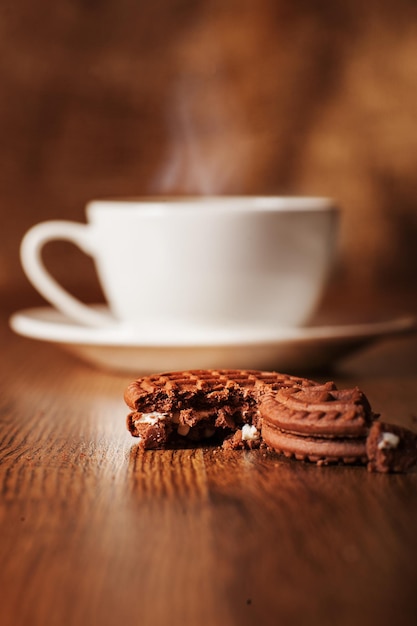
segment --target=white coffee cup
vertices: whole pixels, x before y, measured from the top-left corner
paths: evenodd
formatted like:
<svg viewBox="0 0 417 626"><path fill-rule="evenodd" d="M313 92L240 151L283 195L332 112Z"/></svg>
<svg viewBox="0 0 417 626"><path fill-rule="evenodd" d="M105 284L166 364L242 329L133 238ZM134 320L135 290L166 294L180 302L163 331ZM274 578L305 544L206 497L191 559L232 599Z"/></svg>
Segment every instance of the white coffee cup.
<svg viewBox="0 0 417 626"><path fill-rule="evenodd" d="M86 205L88 224L65 221L51 221L38 224L26 233L21 246L21 261L27 276L40 293L55 307L74 321L91 326L102 326L116 323L146 334L171 333L179 337L190 333L201 334L220 331L275 333L277 328L303 325L315 310L329 274L337 235L338 211L331 199L314 197L227 196L223 197L148 197L129 199L95 200ZM52 240L66 240L74 243L94 259L99 279L108 303L109 315L79 301L62 288L44 267L41 257L42 246Z"/></svg>

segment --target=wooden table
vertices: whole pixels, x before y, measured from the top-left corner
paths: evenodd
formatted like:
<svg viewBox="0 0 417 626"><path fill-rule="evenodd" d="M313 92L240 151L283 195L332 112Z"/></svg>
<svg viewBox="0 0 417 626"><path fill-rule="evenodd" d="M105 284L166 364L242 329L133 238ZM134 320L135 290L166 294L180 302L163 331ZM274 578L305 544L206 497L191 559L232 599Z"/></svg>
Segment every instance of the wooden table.
<svg viewBox="0 0 417 626"><path fill-rule="evenodd" d="M72 626L247 625L415 625L417 621L417 470L404 475L375 475L360 467L322 467L290 461L262 451L234 452L209 449L140 452L125 428L126 409L121 396L131 377L99 372L52 345L16 337L7 328L5 317L1 326L0 465L0 625L5 626ZM336 374L327 374L343 387L358 384L387 419L409 424L417 413L417 343L415 337L389 341L347 361Z"/></svg>

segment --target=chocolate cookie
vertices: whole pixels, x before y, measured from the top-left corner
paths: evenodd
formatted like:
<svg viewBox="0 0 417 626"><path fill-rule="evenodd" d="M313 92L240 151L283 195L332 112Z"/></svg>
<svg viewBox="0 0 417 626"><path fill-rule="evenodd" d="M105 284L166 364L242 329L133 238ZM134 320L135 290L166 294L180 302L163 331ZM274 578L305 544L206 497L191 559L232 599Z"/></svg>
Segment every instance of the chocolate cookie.
<svg viewBox="0 0 417 626"><path fill-rule="evenodd" d="M357 388L340 390L331 382L320 385L313 381L280 373L249 370L192 370L159 374L140 378L130 384L125 393L125 401L132 410L127 419L127 426L132 435L139 438L139 446L144 449L195 445L199 443L221 444L227 448L257 448L263 442L278 453L323 465L332 463L367 464L370 471L387 472L403 472L417 463L417 435L406 429L378 421L365 395Z"/></svg>
<svg viewBox="0 0 417 626"><path fill-rule="evenodd" d="M298 460L315 462L319 465L326 465L332 463L338 463L353 464L357 463L364 464L367 462L366 450L366 438L330 438L300 436L291 434L272 427L264 421L262 429L262 437L264 442L275 451L288 457L293 457Z"/></svg>
<svg viewBox="0 0 417 626"><path fill-rule="evenodd" d="M311 386L307 388L301 388L282 389L273 394L268 393L262 400L261 411L264 417L272 426L293 434L334 437L361 437L366 436L370 425L375 418L367 398L358 388L343 390L338 390L333 382L329 382L322 385Z"/></svg>
<svg viewBox="0 0 417 626"><path fill-rule="evenodd" d="M276 392L281 389L290 388L298 389L317 384L313 381L280 373L249 370L191 370L193 371L170 372L140 378L129 385L125 393L125 401L132 410L127 419L127 426L132 435L139 438L141 447L145 449L192 444L198 442L222 443L227 447L259 447L261 440L260 434L261 422L259 411L259 400L268 391Z"/></svg>
<svg viewBox="0 0 417 626"><path fill-rule="evenodd" d="M299 459L308 460L323 464L340 462L349 463L367 463L366 438L371 424L376 418L365 395L357 388L345 390L337 390L334 384L330 382L323 385L279 390L275 394L269 393L260 400L260 411L262 418L262 437L266 444L278 452Z"/></svg>
<svg viewBox="0 0 417 626"><path fill-rule="evenodd" d="M405 472L417 463L417 434L409 430L399 426L380 422L375 422L370 429L366 445L367 454L369 462L368 467L369 471L386 473L391 472Z"/></svg>

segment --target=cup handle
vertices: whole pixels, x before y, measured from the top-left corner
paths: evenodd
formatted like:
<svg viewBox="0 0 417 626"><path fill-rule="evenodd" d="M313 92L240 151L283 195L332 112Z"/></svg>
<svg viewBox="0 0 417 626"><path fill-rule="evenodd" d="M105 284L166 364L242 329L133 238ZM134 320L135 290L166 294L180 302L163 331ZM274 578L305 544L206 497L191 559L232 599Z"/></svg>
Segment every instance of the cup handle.
<svg viewBox="0 0 417 626"><path fill-rule="evenodd" d="M91 225L84 224L67 221L47 221L34 226L24 235L20 249L20 257L23 268L28 279L41 295L60 311L77 322L85 325L97 327L109 326L115 320L108 315L101 313L86 305L70 294L54 279L46 269L41 256L42 249L47 242L54 240L65 240L75 244L85 253L90 256L94 253Z"/></svg>

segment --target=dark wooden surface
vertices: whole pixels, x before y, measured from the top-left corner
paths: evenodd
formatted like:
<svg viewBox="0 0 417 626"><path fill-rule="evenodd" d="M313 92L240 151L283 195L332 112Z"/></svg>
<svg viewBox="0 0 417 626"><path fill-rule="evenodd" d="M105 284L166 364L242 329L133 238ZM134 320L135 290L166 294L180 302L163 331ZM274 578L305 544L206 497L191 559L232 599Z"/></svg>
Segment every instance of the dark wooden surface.
<svg viewBox="0 0 417 626"><path fill-rule="evenodd" d="M374 475L359 467L321 467L285 460L269 452L228 452L212 449L139 453L125 426L124 387L131 378L96 371L52 345L20 338L8 331L5 316L1 325L0 462L0 625L5 626L181 625L307 624L325 626L415 625L417 612L417 471L404 475ZM386 418L410 424L417 413L417 343L413 337L389 341L349 360L333 377L341 385L359 384Z"/></svg>
<svg viewBox="0 0 417 626"><path fill-rule="evenodd" d="M126 1L47 3L5 2L0 10L1 33L0 166L0 303L12 310L43 303L25 279L17 251L25 230L45 219L84 220L84 204L95 197L166 193L313 194L334 196L343 208L338 266L334 279L339 291L336 313L355 307L358 322L375 298L384 299L383 313L417 312L416 287L417 180L415 0L289 2L284 0L132 2ZM55 347L11 335L3 315L0 334L0 626L227 625L415 625L417 621L417 472L402 476L370 476L361 468L317 468L258 453L228 453L203 450L139 454L124 425L126 411L121 398L128 378L97 372ZM386 418L411 424L417 412L417 341L406 338L385 343L347 361L335 376L340 386L359 384ZM92 263L77 250L60 242L44 250L48 268L72 291L101 299Z"/></svg>

